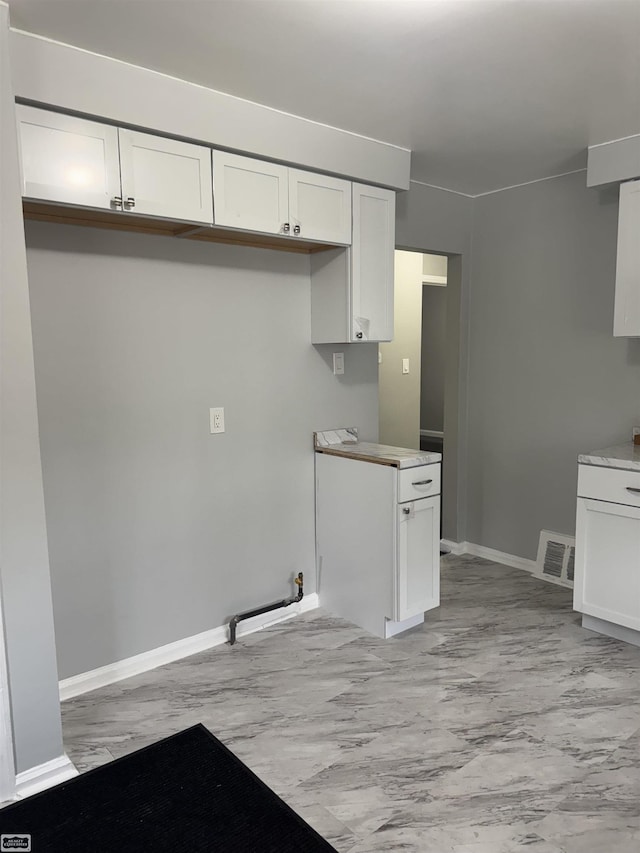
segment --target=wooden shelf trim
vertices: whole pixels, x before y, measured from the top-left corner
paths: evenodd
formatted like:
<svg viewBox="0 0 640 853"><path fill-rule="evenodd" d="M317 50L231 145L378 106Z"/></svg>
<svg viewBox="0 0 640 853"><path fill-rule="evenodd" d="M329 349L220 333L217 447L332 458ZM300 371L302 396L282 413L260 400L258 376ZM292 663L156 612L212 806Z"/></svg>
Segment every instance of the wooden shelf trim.
<svg viewBox="0 0 640 853"><path fill-rule="evenodd" d="M176 237L183 239L239 245L303 254L309 254L337 248L333 245L305 242L277 236L230 230L209 226L131 215L116 211L69 207L42 202L26 200L23 203L23 214L25 220L57 223L104 229L134 232L154 235Z"/></svg>

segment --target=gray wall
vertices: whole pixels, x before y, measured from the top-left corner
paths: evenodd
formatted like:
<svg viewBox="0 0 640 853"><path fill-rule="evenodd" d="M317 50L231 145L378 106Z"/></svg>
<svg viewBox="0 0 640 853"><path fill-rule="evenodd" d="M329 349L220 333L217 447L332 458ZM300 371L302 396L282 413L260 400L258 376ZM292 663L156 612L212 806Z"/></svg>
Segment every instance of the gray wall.
<svg viewBox="0 0 640 853"><path fill-rule="evenodd" d="M421 366L420 420L420 429L444 431L444 407L446 348L446 310L447 290L446 286L428 285L422 285Z"/></svg>
<svg viewBox="0 0 640 853"><path fill-rule="evenodd" d="M442 524L444 538L459 542L465 538L467 500L466 496L467 410L467 377L468 303L471 261L471 243L473 216L473 199L468 197L412 182L409 192L398 194L396 212L396 248L414 249L429 253L448 254L447 312L444 433L444 454L446 463L443 467Z"/></svg>
<svg viewBox="0 0 640 853"><path fill-rule="evenodd" d="M292 573L304 570L306 591L315 590L313 430L356 424L364 439L377 439L377 345L345 346L345 376L332 376L330 347L311 346L309 261L307 256L49 224L26 223L43 466L60 676L70 676L221 625L234 613L290 593ZM225 406L226 434L209 435L208 407Z"/></svg>
<svg viewBox="0 0 640 853"><path fill-rule="evenodd" d="M467 540L527 558L534 558L541 528L570 534L574 533L578 453L629 439L632 425L640 423L640 341L612 338L617 220L617 191L586 189L584 172L482 197L475 201L469 376L469 509Z"/></svg>
<svg viewBox="0 0 640 853"><path fill-rule="evenodd" d="M13 95L8 64L7 35L7 7L0 6L0 422L0 580L13 733L16 771L20 772L63 755L62 743L42 481L24 235L23 231Z"/></svg>

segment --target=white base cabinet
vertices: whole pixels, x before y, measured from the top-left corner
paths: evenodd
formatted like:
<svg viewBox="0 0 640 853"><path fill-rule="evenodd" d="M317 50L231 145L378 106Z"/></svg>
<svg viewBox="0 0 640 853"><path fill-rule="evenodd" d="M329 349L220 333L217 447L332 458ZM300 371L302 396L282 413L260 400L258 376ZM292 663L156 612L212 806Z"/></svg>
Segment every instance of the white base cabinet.
<svg viewBox="0 0 640 853"><path fill-rule="evenodd" d="M316 453L316 544L319 596L323 607L384 639L423 621L424 612L439 606L440 557L439 550L440 506L440 463L405 469L321 453Z"/></svg>
<svg viewBox="0 0 640 853"><path fill-rule="evenodd" d="M574 608L587 616L640 632L640 472L580 465L579 469L574 588ZM595 622L585 623L585 627L593 628Z"/></svg>

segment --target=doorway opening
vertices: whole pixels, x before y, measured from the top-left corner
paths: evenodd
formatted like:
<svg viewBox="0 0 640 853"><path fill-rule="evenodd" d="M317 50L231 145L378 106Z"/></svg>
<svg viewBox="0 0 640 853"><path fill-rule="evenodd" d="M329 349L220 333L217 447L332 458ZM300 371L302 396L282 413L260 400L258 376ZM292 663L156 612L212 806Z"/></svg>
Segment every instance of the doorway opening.
<svg viewBox="0 0 640 853"><path fill-rule="evenodd" d="M394 341L379 344L379 439L381 443L442 454L442 494L441 537L457 542L458 506L458 410L460 349L461 257L399 249L395 251L394 326Z"/></svg>

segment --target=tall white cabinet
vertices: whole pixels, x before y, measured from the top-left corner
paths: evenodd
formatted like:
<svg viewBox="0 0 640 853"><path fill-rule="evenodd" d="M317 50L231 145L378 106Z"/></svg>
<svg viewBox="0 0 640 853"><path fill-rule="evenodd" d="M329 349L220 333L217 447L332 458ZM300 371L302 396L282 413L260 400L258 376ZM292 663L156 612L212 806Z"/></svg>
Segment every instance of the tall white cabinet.
<svg viewBox="0 0 640 853"><path fill-rule="evenodd" d="M620 188L617 251L615 300L614 317L614 336L640 337L640 180L621 183Z"/></svg>
<svg viewBox="0 0 640 853"><path fill-rule="evenodd" d="M311 257L312 343L356 343L388 341L393 339L395 220L395 193L388 190L353 183L352 188L353 224L352 246L346 251L327 251Z"/></svg>

